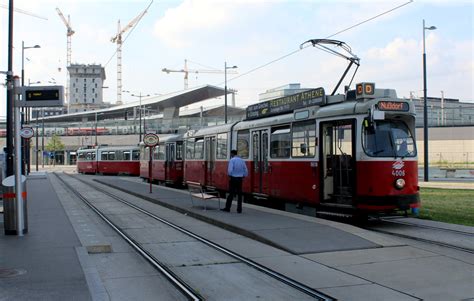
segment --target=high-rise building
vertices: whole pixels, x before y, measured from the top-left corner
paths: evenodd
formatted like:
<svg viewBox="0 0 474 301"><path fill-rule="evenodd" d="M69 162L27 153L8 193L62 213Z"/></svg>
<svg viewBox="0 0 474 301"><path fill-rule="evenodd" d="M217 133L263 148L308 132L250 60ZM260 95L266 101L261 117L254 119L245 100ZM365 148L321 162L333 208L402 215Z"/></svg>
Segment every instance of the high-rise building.
<svg viewBox="0 0 474 301"><path fill-rule="evenodd" d="M103 84L106 77L105 74L105 69L100 65L71 64L67 69L70 77L69 86L69 101L68 105L69 113L79 112L100 109L98 108L109 107L103 103Z"/></svg>

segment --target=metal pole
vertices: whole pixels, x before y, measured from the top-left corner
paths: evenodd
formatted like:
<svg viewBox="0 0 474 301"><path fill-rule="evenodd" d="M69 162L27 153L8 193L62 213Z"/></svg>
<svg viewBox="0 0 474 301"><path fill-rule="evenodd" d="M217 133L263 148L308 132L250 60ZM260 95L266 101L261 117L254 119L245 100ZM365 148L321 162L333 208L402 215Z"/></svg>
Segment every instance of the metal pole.
<svg viewBox="0 0 474 301"><path fill-rule="evenodd" d="M8 69L6 79L7 84L6 115L6 176L10 176L14 174L13 165L13 127L14 105L13 107L14 97L12 87L13 50L13 27L14 5L13 0L9 0L9 17L8 40Z"/></svg>
<svg viewBox="0 0 474 301"><path fill-rule="evenodd" d="M225 115L225 122L227 125L227 64L225 61L225 66L224 70L225 76L225 90L224 88L225 96L225 108L224 106L225 113L224 111Z"/></svg>
<svg viewBox="0 0 474 301"><path fill-rule="evenodd" d="M36 141L35 145L36 155L36 171L38 171L38 161L39 157L38 155L39 151L38 142L39 138L38 127L38 116L39 111L38 110L34 110L36 111Z"/></svg>
<svg viewBox="0 0 474 301"><path fill-rule="evenodd" d="M21 86L24 86L24 49L25 49L24 45L24 41L22 41L22 62L21 79Z"/></svg>
<svg viewBox="0 0 474 301"><path fill-rule="evenodd" d="M42 115L42 168L44 168L44 140L45 136L44 138L45 133L44 122L44 109L41 109Z"/></svg>
<svg viewBox="0 0 474 301"><path fill-rule="evenodd" d="M95 112L95 145L96 147L98 143L97 138L97 112Z"/></svg>
<svg viewBox="0 0 474 301"><path fill-rule="evenodd" d="M427 87L426 66L426 62L425 39L425 21L423 18L423 74L424 108L424 162L424 181L427 182L429 181L429 170L428 165L429 167L428 156L428 123L427 100Z"/></svg>
<svg viewBox="0 0 474 301"><path fill-rule="evenodd" d="M139 144L142 140L142 104L141 100L142 98L142 94L140 91L139 98Z"/></svg>
<svg viewBox="0 0 474 301"><path fill-rule="evenodd" d="M15 97L16 103L14 107L15 115L14 121L15 123L15 173L15 192L16 196L15 203L16 208L17 234L19 236L23 236L24 224L23 213L23 195L21 177L22 179L22 170L21 153L22 153L20 145L22 140L20 136L21 125L20 118L20 108L17 103L19 100L18 94L18 90L20 82L18 77L14 77L14 81Z"/></svg>
<svg viewBox="0 0 474 301"><path fill-rule="evenodd" d="M155 148L150 146L149 149L149 193L152 193L152 180L153 182L152 175L152 162L154 149Z"/></svg>
<svg viewBox="0 0 474 301"><path fill-rule="evenodd" d="M24 148L24 152L22 152L22 165L21 163L22 169L22 174L28 174L27 162L26 158L27 150L27 144L25 140L21 138L21 147ZM21 85L23 88L24 84L24 52L25 48L24 45L24 41L22 41L22 60L21 81ZM26 108L21 108L22 113L21 120L21 124L24 124L26 120L26 116L27 110Z"/></svg>

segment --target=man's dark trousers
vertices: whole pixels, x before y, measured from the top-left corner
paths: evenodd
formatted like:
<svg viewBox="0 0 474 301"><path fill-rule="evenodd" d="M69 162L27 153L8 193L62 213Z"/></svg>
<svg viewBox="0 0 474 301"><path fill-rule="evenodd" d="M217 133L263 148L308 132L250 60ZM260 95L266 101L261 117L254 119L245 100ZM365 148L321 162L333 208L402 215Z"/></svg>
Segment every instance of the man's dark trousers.
<svg viewBox="0 0 474 301"><path fill-rule="evenodd" d="M243 178L241 177L230 177L229 186L229 192L230 192L227 198L225 209L230 211L232 201L236 194L237 194L238 198L237 208L237 212L241 213L242 211L242 182Z"/></svg>

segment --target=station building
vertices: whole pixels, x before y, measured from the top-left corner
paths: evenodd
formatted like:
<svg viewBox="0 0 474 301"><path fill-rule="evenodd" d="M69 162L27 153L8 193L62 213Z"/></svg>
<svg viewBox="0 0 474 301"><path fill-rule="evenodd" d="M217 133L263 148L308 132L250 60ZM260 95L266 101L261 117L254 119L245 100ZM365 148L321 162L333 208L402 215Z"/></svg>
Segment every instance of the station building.
<svg viewBox="0 0 474 301"><path fill-rule="evenodd" d="M39 152L39 162L49 155L44 149L53 135L58 135L65 146L64 150L56 153L56 162L67 164L75 164L75 151L81 147L104 144L111 145L125 145L138 144L141 136L148 132L163 134L176 133L207 126L223 124L225 107L222 97L225 93L223 88L207 85L163 95L143 98L141 102L137 101L115 106L105 106L99 93L95 99L95 92L88 84L99 87L105 78L100 66L88 67L92 65L80 65L77 69L77 82L82 89L77 95L73 93L71 107L78 110L76 112L62 115L57 114L45 115L48 110L36 111L38 118L34 115L30 122L39 135L31 140L32 153ZM461 102L457 99L429 97L428 101L429 149L430 164L464 164L469 167L474 160L474 103ZM313 88L302 88L300 84L294 83L267 90L259 95L259 100L264 101L305 91ZM406 99L415 103L417 113L416 132L419 162L423 165L423 101L419 99ZM228 123L245 119L245 109L231 105L227 107L228 115ZM188 105L210 99L213 105L189 109ZM0 145L5 145L5 123L0 125ZM80 88L74 85L76 78L71 76L71 88ZM31 162L35 162L36 158L32 156ZM87 77L78 77L84 73ZM75 105L75 96L79 101Z"/></svg>

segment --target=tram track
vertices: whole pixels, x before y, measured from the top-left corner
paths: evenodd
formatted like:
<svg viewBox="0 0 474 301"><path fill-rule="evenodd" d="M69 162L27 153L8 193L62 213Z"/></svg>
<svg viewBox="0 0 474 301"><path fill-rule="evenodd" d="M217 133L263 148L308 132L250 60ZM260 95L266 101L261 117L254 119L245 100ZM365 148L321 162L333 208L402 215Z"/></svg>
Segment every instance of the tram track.
<svg viewBox="0 0 474 301"><path fill-rule="evenodd" d="M388 223L404 225L411 226L419 228L430 229L437 230L442 232L446 232L460 234L474 237L474 232L470 232L452 229L437 227L426 225L419 224L407 222L405 221L395 220L388 218L381 218L383 221Z"/></svg>
<svg viewBox="0 0 474 301"><path fill-rule="evenodd" d="M252 268L308 296L317 300L335 300L335 299L305 285L268 268L255 262L250 259L240 255L186 229L160 217L98 186L72 175L66 174L71 178L76 180L98 191L119 202L136 210L141 213L158 221L222 253L233 258L239 262L243 263ZM187 298L191 300L203 300L201 296L192 288L177 276L164 264L159 262L154 256L116 225L104 214L76 189L69 184L55 173L59 180L72 192L80 199L86 203L89 207L103 219L130 244L147 260L166 277L170 277L173 284L180 289Z"/></svg>
<svg viewBox="0 0 474 301"><path fill-rule="evenodd" d="M178 289L188 300L204 300L204 298L197 293L186 283L176 275L167 267L158 260L149 252L144 248L129 235L113 222L76 189L55 173L54 174L61 183L78 198L82 201L103 220L123 238L128 243L132 246L134 250L144 258Z"/></svg>
<svg viewBox="0 0 474 301"><path fill-rule="evenodd" d="M373 224L365 227L367 230L413 240L426 243L437 245L456 250L474 254L474 247L467 246L474 236L474 233L465 231L418 224L405 221L394 220L390 218L381 218Z"/></svg>

